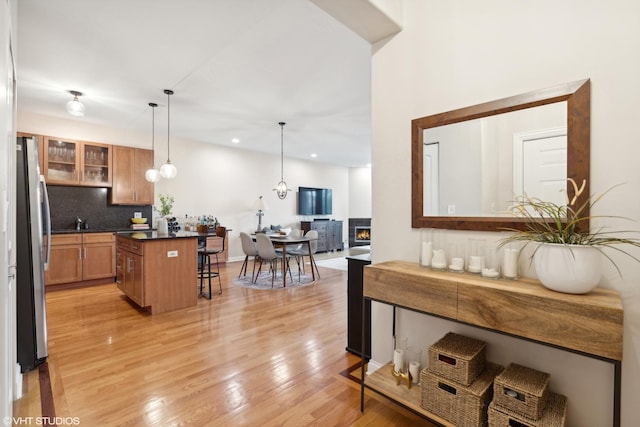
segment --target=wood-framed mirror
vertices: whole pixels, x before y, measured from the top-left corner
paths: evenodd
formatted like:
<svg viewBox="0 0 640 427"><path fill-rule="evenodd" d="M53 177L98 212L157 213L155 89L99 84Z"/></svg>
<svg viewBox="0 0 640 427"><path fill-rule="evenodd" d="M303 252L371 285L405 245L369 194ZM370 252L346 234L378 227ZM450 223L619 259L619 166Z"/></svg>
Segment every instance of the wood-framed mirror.
<svg viewBox="0 0 640 427"><path fill-rule="evenodd" d="M492 164L493 158L501 157L494 152L496 132L490 130L502 126L486 124L486 120L504 120L512 114L523 114L548 115L547 110L541 114L542 108L562 111L561 126L554 127L549 131L564 133L564 147L566 157L559 170L564 171L566 163L566 176L562 177L561 184L566 191L561 198L573 198L575 192L566 180L571 177L578 185L587 182L575 205L580 206L588 200L590 176L590 80L586 79L425 117L412 120L412 228L437 228L457 230L496 231L507 229L524 229L525 219L513 217L504 206L506 201L493 199L497 195L482 196L476 201L477 209L462 213L465 202L484 193L509 193L510 202L523 193L516 191L522 180L520 171L513 172L517 168L535 171L537 162L524 155L526 168L518 164L523 155L517 144L527 132L514 132L511 128L508 133L512 133L512 140L506 143L511 151L506 162ZM456 167L464 172L447 176L447 182L456 182L458 187L470 187L480 185L478 189L467 189L454 196L439 194L440 182L445 171L455 171ZM482 176L460 176L474 169L482 169L510 170L509 178L497 176L487 180ZM453 148L451 141L459 141L459 135L471 132L460 127L468 125L480 129L470 142L465 142L467 149ZM434 144L455 152L453 158L444 158L436 148L435 154L430 152L435 139L444 138ZM433 166L429 161L425 164L425 158L437 157L437 165ZM496 190L497 185L506 183L508 190ZM470 151L467 165L461 153ZM546 134L546 130L537 129L532 135ZM523 144L542 152L537 144ZM452 125L458 128L453 133L449 132ZM582 227L588 229L588 221L584 221ZM480 205L491 207L484 211ZM531 140L538 141L534 135ZM436 201L430 205L431 198Z"/></svg>

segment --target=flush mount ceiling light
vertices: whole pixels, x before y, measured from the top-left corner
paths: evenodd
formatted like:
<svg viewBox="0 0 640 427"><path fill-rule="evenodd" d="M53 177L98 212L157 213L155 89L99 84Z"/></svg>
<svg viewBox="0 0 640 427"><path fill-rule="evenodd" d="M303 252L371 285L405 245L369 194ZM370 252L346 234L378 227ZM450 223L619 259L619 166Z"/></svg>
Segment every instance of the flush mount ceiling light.
<svg viewBox="0 0 640 427"><path fill-rule="evenodd" d="M167 162L161 166L160 170L160 174L163 178L168 179L174 179L177 175L177 168L171 163L170 158L170 96L175 93L171 90L165 89L164 92L167 96L167 145L168 155Z"/></svg>
<svg viewBox="0 0 640 427"><path fill-rule="evenodd" d="M75 97L71 101L67 102L66 107L68 113L74 116L79 117L84 116L85 110L85 106L79 101L78 97L84 94L78 91L70 90L69 93Z"/></svg>
<svg viewBox="0 0 640 427"><path fill-rule="evenodd" d="M145 179L149 182L156 183L161 180L161 176L159 171L155 167L155 161L152 162L152 167L145 172ZM152 109L152 155L152 159L155 159L155 108L159 105L155 103L150 103L148 104Z"/></svg>
<svg viewBox="0 0 640 427"><path fill-rule="evenodd" d="M281 129L281 179L277 186L274 190L276 192L279 199L285 199L288 192L292 190L288 188L286 183L283 177L283 166L284 162L283 153L283 129L286 122L279 122Z"/></svg>

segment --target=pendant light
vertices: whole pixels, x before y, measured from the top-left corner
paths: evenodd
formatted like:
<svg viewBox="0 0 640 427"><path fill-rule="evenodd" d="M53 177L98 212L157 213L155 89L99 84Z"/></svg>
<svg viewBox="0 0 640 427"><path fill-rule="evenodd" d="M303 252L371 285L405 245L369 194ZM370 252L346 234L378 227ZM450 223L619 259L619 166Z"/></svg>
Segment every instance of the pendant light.
<svg viewBox="0 0 640 427"><path fill-rule="evenodd" d="M274 191L276 191L278 198L282 200L286 198L287 193L292 190L288 188L286 183L283 177L283 166L284 162L283 151L283 131L285 122L279 122L281 129L281 179Z"/></svg>
<svg viewBox="0 0 640 427"><path fill-rule="evenodd" d="M152 167L145 172L145 179L149 182L156 183L161 180L161 176L159 171L155 167L155 108L159 105L155 103L150 103L148 104L152 109L152 157L153 161L152 162Z"/></svg>
<svg viewBox="0 0 640 427"><path fill-rule="evenodd" d="M84 94L78 91L70 90L69 93L75 97L71 101L67 102L66 107L68 113L74 116L79 117L84 116L85 110L85 106L79 101L78 97Z"/></svg>
<svg viewBox="0 0 640 427"><path fill-rule="evenodd" d="M177 175L177 168L171 163L170 158L170 96L174 94L173 90L165 89L164 92L167 96L167 145L168 155L167 162L161 166L160 173L161 176L166 179L174 179Z"/></svg>

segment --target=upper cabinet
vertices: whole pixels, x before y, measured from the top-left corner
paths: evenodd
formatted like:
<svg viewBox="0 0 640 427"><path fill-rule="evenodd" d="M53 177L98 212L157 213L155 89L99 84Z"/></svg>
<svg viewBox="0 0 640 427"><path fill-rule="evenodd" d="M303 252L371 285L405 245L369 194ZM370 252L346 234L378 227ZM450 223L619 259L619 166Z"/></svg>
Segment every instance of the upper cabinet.
<svg viewBox="0 0 640 427"><path fill-rule="evenodd" d="M45 136L43 146L44 174L48 184L55 185L76 185L102 187L112 187L112 145L72 140Z"/></svg>
<svg viewBox="0 0 640 427"><path fill-rule="evenodd" d="M153 166L153 151L149 150L118 146L113 146L113 172L114 174L113 185L110 191L110 204L137 205L152 205L154 200L154 188L153 184L145 180L145 172Z"/></svg>

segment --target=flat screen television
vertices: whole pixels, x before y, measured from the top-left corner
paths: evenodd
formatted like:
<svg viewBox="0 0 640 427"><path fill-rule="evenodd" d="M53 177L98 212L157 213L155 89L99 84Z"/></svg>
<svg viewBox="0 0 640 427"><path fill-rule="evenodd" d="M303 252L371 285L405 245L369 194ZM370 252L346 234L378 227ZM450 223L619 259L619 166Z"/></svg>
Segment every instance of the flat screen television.
<svg viewBox="0 0 640 427"><path fill-rule="evenodd" d="M321 188L299 187L298 202L298 215L325 215L332 214L332 189Z"/></svg>

